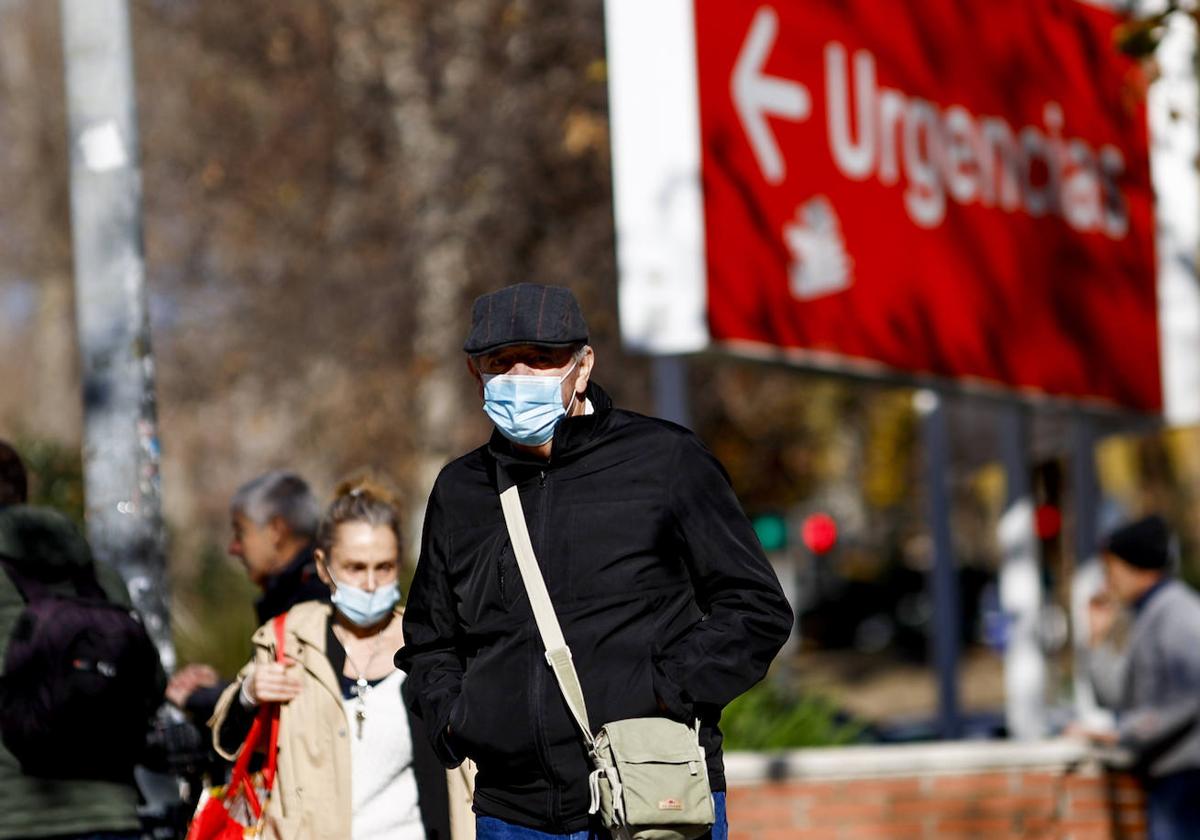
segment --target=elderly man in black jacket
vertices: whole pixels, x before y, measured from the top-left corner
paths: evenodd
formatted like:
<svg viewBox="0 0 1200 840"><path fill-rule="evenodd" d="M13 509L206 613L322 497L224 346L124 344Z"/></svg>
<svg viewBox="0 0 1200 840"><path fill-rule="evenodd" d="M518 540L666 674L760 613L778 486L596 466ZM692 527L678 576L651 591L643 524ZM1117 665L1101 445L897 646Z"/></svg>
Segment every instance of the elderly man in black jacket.
<svg viewBox="0 0 1200 840"><path fill-rule="evenodd" d="M793 627L791 610L720 465L692 433L674 424L614 408L607 394L591 379L595 359L575 296L563 288L521 284L478 298L464 350L495 431L487 444L450 463L440 474L429 498L417 571L404 618L405 644L395 663L408 672L413 708L434 735L434 748L448 767L471 757L478 765L475 805L480 839L589 835L589 761L584 744L548 666L503 518L498 492L517 485L534 549L582 684L590 719L597 726L620 719L664 715L686 723L698 718L718 813L713 838L727 837L719 714L724 706L761 679Z"/></svg>

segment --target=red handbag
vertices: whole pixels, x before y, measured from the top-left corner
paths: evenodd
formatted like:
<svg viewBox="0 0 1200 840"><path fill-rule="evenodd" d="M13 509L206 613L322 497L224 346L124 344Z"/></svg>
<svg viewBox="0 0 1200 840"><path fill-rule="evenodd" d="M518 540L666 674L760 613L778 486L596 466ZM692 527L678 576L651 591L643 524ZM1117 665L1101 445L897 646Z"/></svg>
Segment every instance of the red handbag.
<svg viewBox="0 0 1200 840"><path fill-rule="evenodd" d="M205 789L189 828L186 840L242 840L260 836L267 803L276 778L279 725L279 704L273 703L261 707L239 751L228 785ZM285 614L276 617L273 623L276 639L276 662L284 662L284 630L286 618ZM251 756L263 748L265 740L266 761L262 769L254 773L248 772Z"/></svg>

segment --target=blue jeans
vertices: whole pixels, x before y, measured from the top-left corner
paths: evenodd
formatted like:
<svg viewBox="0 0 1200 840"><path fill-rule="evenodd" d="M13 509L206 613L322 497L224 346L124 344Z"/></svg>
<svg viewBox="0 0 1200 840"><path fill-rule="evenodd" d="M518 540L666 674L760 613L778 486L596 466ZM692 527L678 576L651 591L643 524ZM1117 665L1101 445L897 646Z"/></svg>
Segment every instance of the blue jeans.
<svg viewBox="0 0 1200 840"><path fill-rule="evenodd" d="M1192 840L1200 836L1200 770L1189 770L1151 780L1148 785L1147 796L1148 840Z"/></svg>
<svg viewBox="0 0 1200 840"><path fill-rule="evenodd" d="M504 821L493 817L477 816L476 823L476 840L610 840L609 832L597 826L591 827L587 830L563 834L555 834L543 832ZM713 795L716 819L712 830L697 840L728 840L728 825L726 811L726 792L715 792Z"/></svg>

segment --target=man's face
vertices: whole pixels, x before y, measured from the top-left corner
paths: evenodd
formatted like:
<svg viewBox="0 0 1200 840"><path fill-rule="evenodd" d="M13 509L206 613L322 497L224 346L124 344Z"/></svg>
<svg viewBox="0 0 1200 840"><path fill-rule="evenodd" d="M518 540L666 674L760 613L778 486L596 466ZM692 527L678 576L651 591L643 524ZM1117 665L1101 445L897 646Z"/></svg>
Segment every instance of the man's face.
<svg viewBox="0 0 1200 840"><path fill-rule="evenodd" d="M277 564L278 542L276 530L271 523L260 526L241 513L234 513L231 518L232 530L232 537L227 550L230 555L240 559L252 582L261 587L274 571Z"/></svg>
<svg viewBox="0 0 1200 840"><path fill-rule="evenodd" d="M569 347L550 347L526 344L507 347L468 359L468 365L479 385L481 400L483 396L483 375L529 375L565 378L562 383L562 396L564 405L569 404L572 393L577 393L586 388L594 357L592 351L588 347L573 372L573 350Z"/></svg>
<svg viewBox="0 0 1200 840"><path fill-rule="evenodd" d="M1144 588L1142 581L1137 569L1113 554L1106 553L1102 556L1107 590L1120 602L1127 605L1135 601Z"/></svg>

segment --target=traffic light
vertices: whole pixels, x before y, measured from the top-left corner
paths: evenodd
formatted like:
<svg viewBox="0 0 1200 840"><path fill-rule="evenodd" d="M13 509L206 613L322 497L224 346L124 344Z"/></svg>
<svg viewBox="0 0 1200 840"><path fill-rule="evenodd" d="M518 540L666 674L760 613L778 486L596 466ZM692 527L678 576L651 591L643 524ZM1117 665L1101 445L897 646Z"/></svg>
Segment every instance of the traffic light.
<svg viewBox="0 0 1200 840"><path fill-rule="evenodd" d="M752 525L765 552L777 552L786 548L788 540L788 530L786 521L782 515L775 513L758 515L752 521Z"/></svg>
<svg viewBox="0 0 1200 840"><path fill-rule="evenodd" d="M838 534L836 522L832 517L824 513L813 513L806 517L802 525L801 532L802 540L806 548L813 554L818 556L826 554L836 545Z"/></svg>

